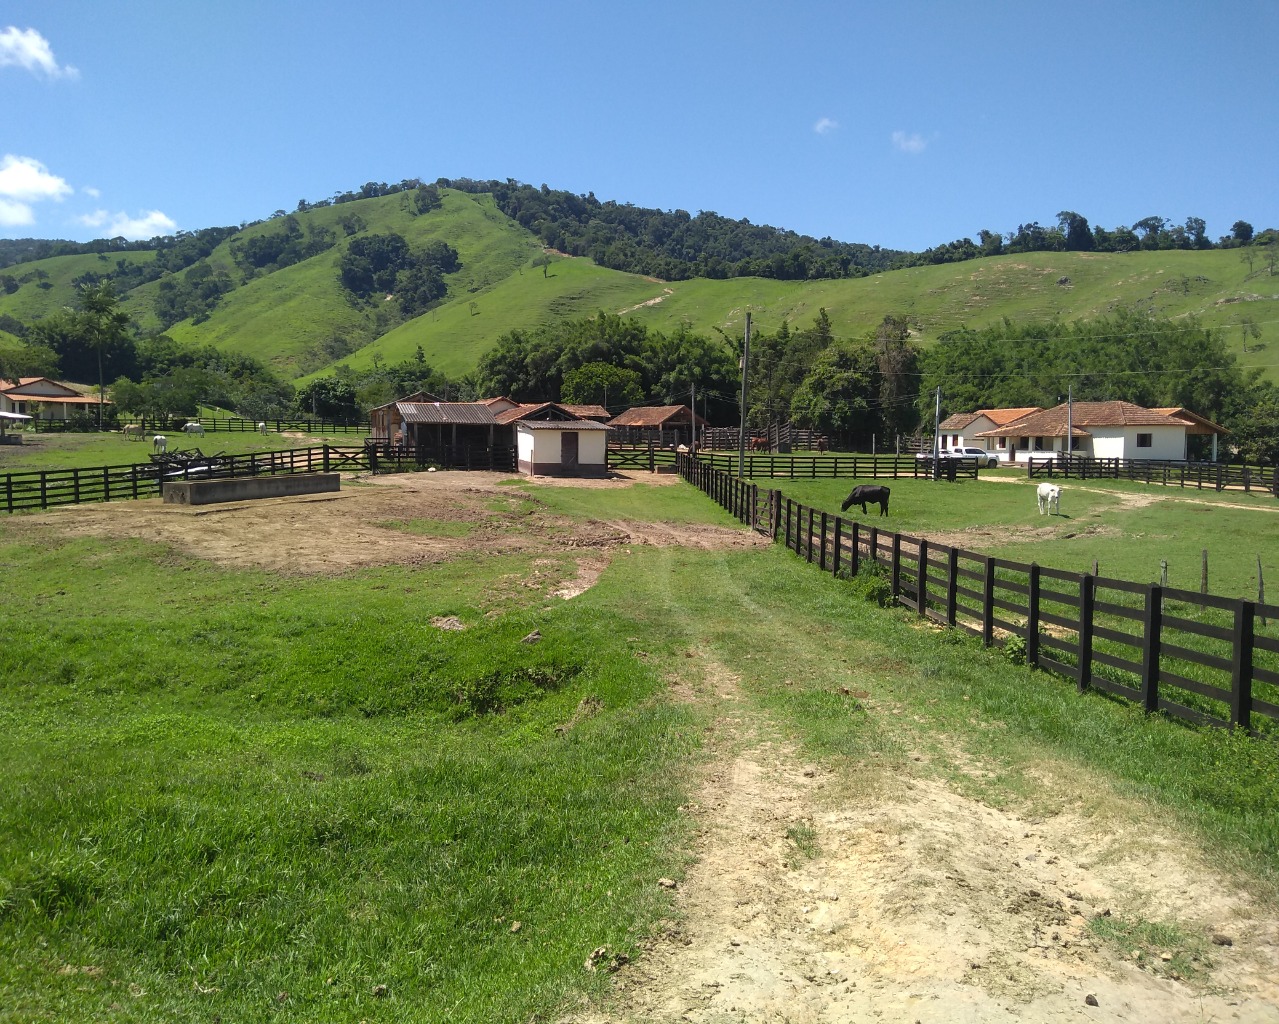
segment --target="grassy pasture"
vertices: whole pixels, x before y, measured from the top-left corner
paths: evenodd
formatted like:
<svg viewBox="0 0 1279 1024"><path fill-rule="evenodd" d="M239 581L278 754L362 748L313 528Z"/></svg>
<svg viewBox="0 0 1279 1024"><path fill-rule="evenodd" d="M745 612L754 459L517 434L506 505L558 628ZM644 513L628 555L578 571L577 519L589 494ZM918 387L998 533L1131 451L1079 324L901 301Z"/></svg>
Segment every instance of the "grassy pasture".
<svg viewBox="0 0 1279 1024"><path fill-rule="evenodd" d="M654 879L678 873L690 838L682 815L709 710L664 698L664 681L694 677L716 662L739 677L746 702L813 757L862 780L875 764L894 777L933 772L987 802L1051 814L1055 799L1036 782L1042 768L1095 774L1098 807L1109 788L1155 806L1202 838L1219 864L1253 874L1262 896L1279 871L1279 761L1275 745L1177 726L1014 666L977 645L851 598L848 585L821 575L779 547L738 553L636 546L581 597L562 603L510 583L531 569L532 556L468 557L424 569L380 568L334 577L291 577L214 567L152 543L69 539L35 516L0 520L0 558L22 585L9 593L0 663L0 768L8 782L0 817L0 1013L19 1020L493 1021L549 1015L564 998L605 985L581 963L597 945L634 953L634 940L667 910ZM536 496L562 515L729 523L707 498L685 485L619 491L544 487ZM995 768L980 779L952 769L957 748ZM433 615L460 617L467 632L439 631L428 624ZM533 628L543 635L536 646L518 642Z"/></svg>
<svg viewBox="0 0 1279 1024"><path fill-rule="evenodd" d="M979 481L937 482L910 479L884 480L893 489L889 517L881 520L876 509L865 518L856 506L844 516L910 535L942 539L946 544L1027 564L1033 563L1073 572L1090 572L1095 559L1103 576L1141 582L1159 582L1162 559L1169 562L1169 585L1178 589L1199 590L1202 550L1209 551L1209 591L1220 596L1257 598L1256 559L1260 555L1264 574L1272 574L1271 599L1279 595L1279 552L1279 502L1265 493L1200 491L1120 481L1064 479L1060 516L1040 516L1037 507L1034 482L1015 470L983 471ZM857 480L759 480L760 487L779 486L787 497L838 515L840 503Z"/></svg>

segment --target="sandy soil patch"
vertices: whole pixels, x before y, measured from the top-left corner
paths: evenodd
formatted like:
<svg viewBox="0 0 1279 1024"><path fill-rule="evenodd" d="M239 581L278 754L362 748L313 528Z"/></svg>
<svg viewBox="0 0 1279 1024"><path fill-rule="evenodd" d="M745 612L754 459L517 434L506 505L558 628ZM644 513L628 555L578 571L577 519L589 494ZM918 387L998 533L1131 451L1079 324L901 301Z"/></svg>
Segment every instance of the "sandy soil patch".
<svg viewBox="0 0 1279 1024"><path fill-rule="evenodd" d="M590 586L608 564L613 550L639 544L704 548L740 548L768 544L767 539L745 530L697 524L569 519L550 511L526 490L497 485L509 474L443 472L344 479L341 493L200 506L165 505L158 499L66 507L28 518L26 522L50 526L72 536L131 537L168 544L191 555L226 565L262 568L283 573L339 573L376 565L429 565L468 555L590 551L596 553L579 561L573 596ZM632 487L636 478L590 481L588 486Z"/></svg>
<svg viewBox="0 0 1279 1024"><path fill-rule="evenodd" d="M1116 812L1097 811L1096 793L1107 789L1104 779L1043 779L1057 813L1026 817L972 800L926 770L886 775L872 761L846 780L804 763L756 714L747 715L731 674L713 665L700 685L684 684L678 698L715 701L722 710L714 734L721 750L689 812L699 818L698 859L676 892L681 917L668 922L639 960L616 971L609 1005L571 1011L562 1024L651 1021L714 1024L743 1021L830 1022L990 1022L1279 1020L1279 921L1138 805L1116 801ZM1088 924L1098 914L1117 920L1175 922L1195 940L1193 951L1169 949L1137 958L1094 935ZM999 770L969 757L969 770L980 775ZM1211 935L1231 938L1232 946L1213 945Z"/></svg>

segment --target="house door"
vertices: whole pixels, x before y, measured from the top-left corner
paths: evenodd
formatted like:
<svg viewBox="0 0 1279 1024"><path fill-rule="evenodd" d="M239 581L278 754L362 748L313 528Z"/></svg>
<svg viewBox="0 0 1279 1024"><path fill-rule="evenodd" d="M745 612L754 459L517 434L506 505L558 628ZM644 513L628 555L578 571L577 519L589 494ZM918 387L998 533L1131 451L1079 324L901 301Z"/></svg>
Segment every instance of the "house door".
<svg viewBox="0 0 1279 1024"><path fill-rule="evenodd" d="M561 432L561 468L574 470L578 469L579 451L579 434L575 432Z"/></svg>

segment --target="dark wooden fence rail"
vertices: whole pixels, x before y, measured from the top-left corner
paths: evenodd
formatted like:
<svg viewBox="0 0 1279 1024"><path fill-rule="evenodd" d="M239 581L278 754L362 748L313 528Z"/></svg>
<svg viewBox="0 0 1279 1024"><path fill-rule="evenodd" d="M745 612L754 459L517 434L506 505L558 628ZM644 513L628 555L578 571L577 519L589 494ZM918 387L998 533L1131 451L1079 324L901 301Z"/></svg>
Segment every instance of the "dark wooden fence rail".
<svg viewBox="0 0 1279 1024"><path fill-rule="evenodd" d="M1241 489L1246 492L1263 491L1279 497L1279 466L1253 466L1223 463L1087 458L1076 456L1068 458L1059 456L1054 459L1033 460L1027 464L1027 475L1033 478L1057 476L1082 479L1122 479L1149 484L1220 491L1228 489Z"/></svg>
<svg viewBox="0 0 1279 1024"><path fill-rule="evenodd" d="M1094 688L1134 702L1149 712L1158 711L1199 724L1255 729L1261 719L1279 721L1279 638L1268 624L1279 620L1279 607L1020 563L942 545L808 507L715 467L706 459L681 458L680 474L743 522L769 533L795 554L824 572L854 577L867 562L882 567L896 602L937 623L965 630L990 646L1005 647L1016 637L1030 665L1072 680L1081 692ZM761 522L760 508L776 509L771 522Z"/></svg>
<svg viewBox="0 0 1279 1024"><path fill-rule="evenodd" d="M875 479L902 478L929 479L933 477L933 461L912 456L849 454L821 454L797 457L778 455L748 453L743 459L746 478L787 478L792 479L847 478ZM978 469L975 460L941 459L938 463L939 474L949 479L964 478L977 479ZM700 452L697 457L699 461L716 469L736 474L740 456Z"/></svg>
<svg viewBox="0 0 1279 1024"><path fill-rule="evenodd" d="M257 432L258 422L264 422L270 432L296 431L314 434L357 433L368 433L370 429L368 421L361 422L318 419L276 419L260 421L237 417L216 417L202 416L197 419L207 432ZM194 421L197 417L176 417L165 419L143 417L131 420L120 419L121 423L136 423L142 426L145 433L181 433L184 424Z"/></svg>

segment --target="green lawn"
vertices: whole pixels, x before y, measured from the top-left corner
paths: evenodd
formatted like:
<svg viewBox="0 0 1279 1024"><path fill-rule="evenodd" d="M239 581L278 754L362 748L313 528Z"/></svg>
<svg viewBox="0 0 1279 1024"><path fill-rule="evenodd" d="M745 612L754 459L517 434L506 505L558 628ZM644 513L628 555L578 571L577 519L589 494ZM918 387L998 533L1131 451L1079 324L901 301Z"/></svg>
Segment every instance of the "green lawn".
<svg viewBox="0 0 1279 1024"><path fill-rule="evenodd" d="M890 774L933 772L991 802L1022 806L1043 761L1098 773L1199 836L1221 866L1251 873L1261 894L1279 871L1279 747L1217 732L1189 730L1017 667L974 643L855 599L849 585L821 574L779 547L731 552L635 546L584 595L566 603L510 583L533 570L534 556L472 557L426 567L369 569L334 577L292 577L215 567L150 542L66 538L51 518L26 516L0 520L0 555L11 577L0 656L0 770L0 1017L17 1020L515 1021L550 1017L573 993L602 990L605 976L581 969L592 948L636 953L635 941L670 909L655 879L680 874L695 823L682 814L713 708L667 700L666 684L718 663L741 678L749 713L770 718L810 756L839 771L874 763ZM619 491L541 487L536 497L564 515L731 523L702 494L684 485ZM951 776L947 753L957 747L1000 767L987 780ZM924 516L925 494L902 489L902 516ZM457 616L466 632L435 629L432 616ZM947 493L984 494L985 484L963 484ZM560 553L556 571L571 576L573 563Z"/></svg>

